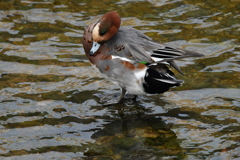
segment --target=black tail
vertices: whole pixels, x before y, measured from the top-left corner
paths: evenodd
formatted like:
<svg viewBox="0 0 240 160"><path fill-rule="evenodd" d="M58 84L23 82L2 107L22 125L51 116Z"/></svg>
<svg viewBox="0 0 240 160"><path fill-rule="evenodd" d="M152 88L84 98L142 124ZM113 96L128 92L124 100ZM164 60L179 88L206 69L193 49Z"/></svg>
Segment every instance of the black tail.
<svg viewBox="0 0 240 160"><path fill-rule="evenodd" d="M144 78L145 82L143 85L145 92L152 94L157 93L163 93L167 91L171 88L176 86L180 86L182 82L182 81L176 79L175 75L171 72L167 66L163 64L159 64L155 63L148 66L149 67L146 72L146 74Z"/></svg>

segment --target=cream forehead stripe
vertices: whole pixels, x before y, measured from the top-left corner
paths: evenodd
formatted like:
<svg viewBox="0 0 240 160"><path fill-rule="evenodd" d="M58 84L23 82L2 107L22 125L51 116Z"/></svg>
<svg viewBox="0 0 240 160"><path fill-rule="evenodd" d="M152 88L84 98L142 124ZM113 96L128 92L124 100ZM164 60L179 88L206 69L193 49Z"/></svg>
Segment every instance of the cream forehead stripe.
<svg viewBox="0 0 240 160"><path fill-rule="evenodd" d="M92 34L93 38L93 42L94 41L98 38L96 37L99 37L99 27L100 23L97 23L95 27L94 26Z"/></svg>

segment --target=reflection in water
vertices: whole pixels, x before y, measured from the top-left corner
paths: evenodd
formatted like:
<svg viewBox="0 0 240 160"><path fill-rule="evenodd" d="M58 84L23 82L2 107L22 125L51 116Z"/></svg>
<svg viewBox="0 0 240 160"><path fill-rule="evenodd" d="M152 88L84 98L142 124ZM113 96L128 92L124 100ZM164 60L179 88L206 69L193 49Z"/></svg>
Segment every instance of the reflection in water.
<svg viewBox="0 0 240 160"><path fill-rule="evenodd" d="M177 140L177 136L171 129L171 124L164 123L159 115L146 114L146 112L151 112L140 106L135 106L122 108L123 106L116 106L121 108L117 109L119 113L111 114L115 116L109 119L110 123L103 125L103 129L95 132L91 137L96 140L95 145L83 154L89 157L95 157L97 154L101 157L107 157L105 156L113 157L119 159L142 159L144 156L144 159L159 158L165 156L173 156L177 155L178 159L184 158L184 154Z"/></svg>
<svg viewBox="0 0 240 160"><path fill-rule="evenodd" d="M113 1L109 0L97 1L93 0L39 1L27 1L14 0L0 2L0 155L1 159L123 159L239 159L240 144L239 139L240 74L239 19L240 10L238 1L216 0L218 1L160 0L132 1L127 0ZM205 54L204 58L182 60L177 62L185 74L184 76L175 73L179 79L186 81L182 86L162 95L148 95L139 97L136 102L126 101L122 104L106 107L102 107L99 101L105 96L118 94L118 88L103 78L92 68L84 54L81 43L81 37L86 26L96 20L103 14L115 9L122 17L122 25L137 28L155 40L173 45L185 49L196 51Z"/></svg>

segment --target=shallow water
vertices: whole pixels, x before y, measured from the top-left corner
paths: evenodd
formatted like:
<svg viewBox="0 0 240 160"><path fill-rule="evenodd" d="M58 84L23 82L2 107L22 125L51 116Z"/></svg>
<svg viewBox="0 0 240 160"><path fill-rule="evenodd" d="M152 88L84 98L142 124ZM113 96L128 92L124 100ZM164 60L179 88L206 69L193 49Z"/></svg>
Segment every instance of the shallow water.
<svg viewBox="0 0 240 160"><path fill-rule="evenodd" d="M100 1L92 0L67 0L63 1L53 0L11 0L9 1L0 1L0 159L7 159L129 159L143 160L148 159L207 159L212 160L240 158L240 126L240 47L239 43L240 27L240 0L221 0L211 1L199 0L195 1L185 0L150 0L146 1L122 0L117 1L105 0ZM122 25L137 28L155 40L178 47L203 53L206 57L196 58L189 58L177 61L185 75L175 75L186 82L182 86L161 95L154 95L138 96L137 103L130 101L126 101L122 104L103 107L99 101L106 96L117 98L118 88L102 77L90 64L86 58L82 47L81 40L84 28L105 13L114 10L118 11L122 18Z"/></svg>

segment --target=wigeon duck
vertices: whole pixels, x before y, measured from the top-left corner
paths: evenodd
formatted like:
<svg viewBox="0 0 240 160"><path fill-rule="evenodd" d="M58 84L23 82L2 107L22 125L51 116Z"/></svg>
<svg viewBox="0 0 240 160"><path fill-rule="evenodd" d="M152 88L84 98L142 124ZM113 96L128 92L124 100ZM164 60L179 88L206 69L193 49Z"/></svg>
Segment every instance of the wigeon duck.
<svg viewBox="0 0 240 160"><path fill-rule="evenodd" d="M109 80L121 88L121 94L118 100L118 103L122 102L125 94L127 92L134 95L148 94L159 94L168 91L170 88L181 85L182 81L177 79L169 67L170 66L174 68L181 74L183 73L173 60L189 57L199 57L204 55L199 53L181 49L172 47L156 42L136 29L127 27L120 27L121 20L119 14L114 11L105 14L96 22L91 24L85 29L82 42L86 55L91 63Z"/></svg>

